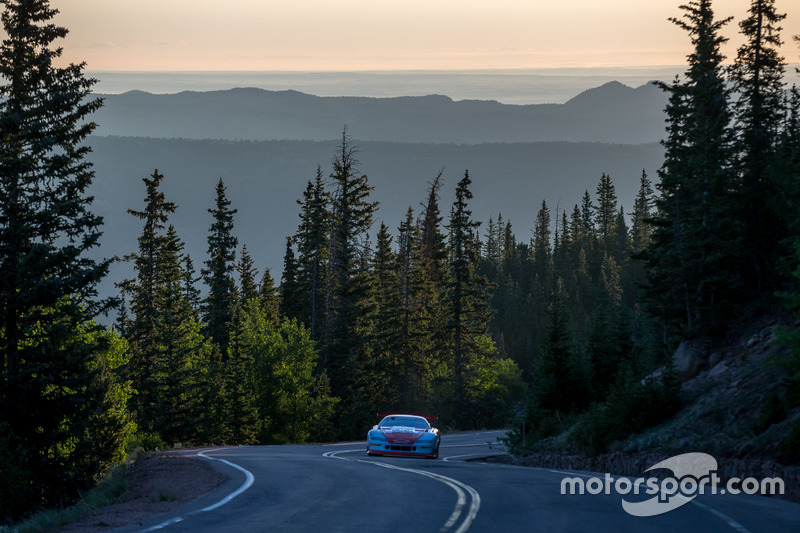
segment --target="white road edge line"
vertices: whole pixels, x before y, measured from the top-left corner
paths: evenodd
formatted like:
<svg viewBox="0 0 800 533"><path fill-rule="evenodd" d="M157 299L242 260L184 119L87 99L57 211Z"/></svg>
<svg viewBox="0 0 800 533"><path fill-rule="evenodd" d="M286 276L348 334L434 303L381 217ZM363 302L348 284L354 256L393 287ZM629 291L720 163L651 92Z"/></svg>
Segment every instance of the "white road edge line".
<svg viewBox="0 0 800 533"><path fill-rule="evenodd" d="M347 461L359 462L390 469L403 471L425 476L447 485L455 491L458 497L456 505L448 520L440 529L440 533L446 532L456 524L466 503L465 491L469 493L471 497L470 508L462 523L455 533L467 533L477 515L480 505L480 495L475 489L464 483L452 478L423 470L401 467L377 461L369 461L361 459L339 457L339 454L346 453L360 452L362 450L344 450L340 451L324 452L322 456Z"/></svg>
<svg viewBox="0 0 800 533"><path fill-rule="evenodd" d="M688 500L688 502L714 515L726 523L731 528L740 533L752 533L737 521L731 517L709 506L699 502L694 498L691 499L683 498ZM553 470L551 469L544 469L544 470L558 474L573 475L590 478L597 477L577 472ZM631 478L627 476L614 476L618 478L623 477ZM613 481L613 477L609 479Z"/></svg>
<svg viewBox="0 0 800 533"><path fill-rule="evenodd" d="M223 459L219 459L206 456L205 454L225 449L224 447L215 449L198 452L194 455L208 460L219 461L231 467L244 473L246 477L245 482L237 489L218 502L204 508L187 513L186 516L197 514L214 510L224 505L248 489L254 482L254 477L252 473L240 466ZM170 519L166 521L146 529L142 530L142 533L154 531L162 529L172 524L180 522L185 518L178 516Z"/></svg>

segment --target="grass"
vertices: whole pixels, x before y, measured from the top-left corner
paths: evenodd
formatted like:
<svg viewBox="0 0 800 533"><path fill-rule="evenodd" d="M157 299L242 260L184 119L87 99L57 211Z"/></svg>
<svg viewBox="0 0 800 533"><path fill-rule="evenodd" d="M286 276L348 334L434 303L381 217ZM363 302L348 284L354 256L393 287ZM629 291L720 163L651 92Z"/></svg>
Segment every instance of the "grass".
<svg viewBox="0 0 800 533"><path fill-rule="evenodd" d="M8 527L0 526L0 533L42 533L55 530L66 525L80 520L94 510L114 503L120 495L124 493L128 486L125 472L143 453L141 449L137 449L122 463L116 466L93 488L81 496L81 502L69 507L60 509L48 509L36 513L26 520Z"/></svg>

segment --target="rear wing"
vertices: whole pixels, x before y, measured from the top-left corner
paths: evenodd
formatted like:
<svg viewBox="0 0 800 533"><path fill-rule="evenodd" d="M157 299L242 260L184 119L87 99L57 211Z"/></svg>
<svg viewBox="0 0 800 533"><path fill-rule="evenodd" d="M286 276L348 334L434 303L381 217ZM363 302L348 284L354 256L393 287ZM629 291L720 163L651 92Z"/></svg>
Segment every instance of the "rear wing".
<svg viewBox="0 0 800 533"><path fill-rule="evenodd" d="M424 418L430 422L434 422L438 421L438 416L422 414L415 413L401 412L378 412L377 415L378 418L381 419L387 416L392 416L394 415L399 416L406 415L419 416Z"/></svg>

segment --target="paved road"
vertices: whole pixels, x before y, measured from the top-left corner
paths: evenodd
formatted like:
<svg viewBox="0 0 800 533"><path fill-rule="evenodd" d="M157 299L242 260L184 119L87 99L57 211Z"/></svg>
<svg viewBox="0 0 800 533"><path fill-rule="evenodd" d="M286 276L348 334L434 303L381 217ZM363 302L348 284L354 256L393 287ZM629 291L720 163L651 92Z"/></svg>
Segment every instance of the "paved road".
<svg viewBox="0 0 800 533"><path fill-rule="evenodd" d="M503 452L496 439L502 432L471 432L444 435L439 460L366 456L364 442L330 445L234 447L199 452L232 477L223 487L166 516L158 516L129 531L200 532L315 532L319 531L444 532L639 532L793 532L800 532L800 504L758 496L704 495L669 513L647 517L635 517L623 511L620 494L561 495L561 480L566 476L592 477L598 475L569 473L469 460Z"/></svg>

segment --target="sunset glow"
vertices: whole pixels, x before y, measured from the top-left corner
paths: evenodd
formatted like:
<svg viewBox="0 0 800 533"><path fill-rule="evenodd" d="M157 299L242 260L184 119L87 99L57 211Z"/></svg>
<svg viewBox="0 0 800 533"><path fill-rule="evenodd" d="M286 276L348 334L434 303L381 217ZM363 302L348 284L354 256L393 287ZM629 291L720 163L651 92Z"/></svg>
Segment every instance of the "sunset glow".
<svg viewBox="0 0 800 533"><path fill-rule="evenodd" d="M407 0L393 3L362 0L282 0L265 2L261 0L138 0L134 3L115 0L55 0L51 4L61 11L55 21L71 30L64 44L66 58L71 61L86 61L91 70L380 70L645 66L682 64L691 46L687 35L667 19L681 14L678 0L562 0L558 2L450 0ZM737 22L743 18L750 3L746 0L719 0L713 3L717 17L735 16L724 32L730 39L725 55L732 58L740 42ZM783 24L784 53L789 62L797 62L800 52L790 36L800 34L800 2L783 0L776 5L788 15Z"/></svg>

